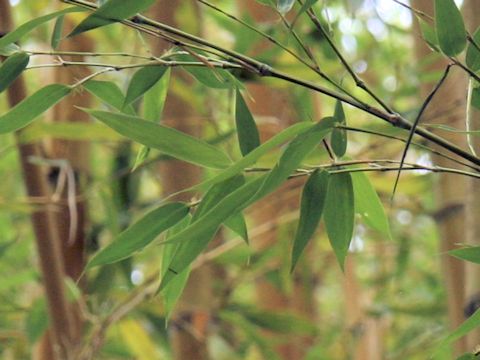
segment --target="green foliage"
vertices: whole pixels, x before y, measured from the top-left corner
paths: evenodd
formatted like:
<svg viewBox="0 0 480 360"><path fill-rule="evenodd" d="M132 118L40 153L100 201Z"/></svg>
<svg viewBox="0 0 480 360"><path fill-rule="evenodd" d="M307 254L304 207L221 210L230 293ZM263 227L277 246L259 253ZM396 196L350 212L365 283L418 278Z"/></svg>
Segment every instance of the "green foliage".
<svg viewBox="0 0 480 360"><path fill-rule="evenodd" d="M247 155L251 151L260 146L260 139L258 130L255 121L240 92L237 89L236 95L235 118L237 133L241 152L243 156Z"/></svg>
<svg viewBox="0 0 480 360"><path fill-rule="evenodd" d="M4 61L0 67L0 93L4 91L23 71L27 67L30 58L29 55L23 52L18 52L8 57L6 61Z"/></svg>
<svg viewBox="0 0 480 360"><path fill-rule="evenodd" d="M435 27L440 49L448 56L456 56L464 50L466 46L466 34L465 25L461 14L454 1L455 0L435 0Z"/></svg>

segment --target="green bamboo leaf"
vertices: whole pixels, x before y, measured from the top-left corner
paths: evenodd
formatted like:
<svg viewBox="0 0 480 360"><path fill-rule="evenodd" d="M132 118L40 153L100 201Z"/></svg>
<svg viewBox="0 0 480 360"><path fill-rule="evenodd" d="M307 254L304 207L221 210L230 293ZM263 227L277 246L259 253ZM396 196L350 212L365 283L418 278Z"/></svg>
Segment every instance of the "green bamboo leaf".
<svg viewBox="0 0 480 360"><path fill-rule="evenodd" d="M464 247L466 248L462 248L449 251L449 254L457 258L467 261L475 263L480 264L480 247Z"/></svg>
<svg viewBox="0 0 480 360"><path fill-rule="evenodd" d="M250 205L273 191L281 185L299 165L303 160L322 140L331 130L333 123L333 118L326 118L299 134L287 147L276 165L269 173L247 183L225 197L183 231L170 239L171 242L183 242L188 244L180 248L169 266L169 270L162 279L159 291L178 274L184 270L206 247L216 232L219 226L227 220L230 216L243 210ZM249 155L260 148L252 151Z"/></svg>
<svg viewBox="0 0 480 360"><path fill-rule="evenodd" d="M207 246L215 234L220 225L232 215L244 209L250 202L266 178L266 175L248 182L222 199L218 204L185 229L169 239L171 243L179 243L184 246L180 246L174 257L168 266L168 270L163 277L158 291L162 291L168 283L189 266L192 262Z"/></svg>
<svg viewBox="0 0 480 360"><path fill-rule="evenodd" d="M1 64L0 69L0 93L4 91L25 69L27 67L30 58L28 54L24 52L19 52L14 54L9 57Z"/></svg>
<svg viewBox="0 0 480 360"><path fill-rule="evenodd" d="M51 41L51 45L52 49L56 50L62 38L63 31L64 25L64 21L65 15L62 15L57 18L52 35Z"/></svg>
<svg viewBox="0 0 480 360"><path fill-rule="evenodd" d="M329 175L329 182L324 213L324 219L329 239L338 261L343 271L345 260L353 234L355 210L353 185L350 173L340 173Z"/></svg>
<svg viewBox="0 0 480 360"><path fill-rule="evenodd" d="M128 88L124 103L124 107L125 106L129 105L140 97L147 91L155 85L162 77L165 74L168 67L161 65L158 66L146 66L140 69L133 75Z"/></svg>
<svg viewBox="0 0 480 360"><path fill-rule="evenodd" d="M156 0L138 0L134 1L116 0L108 0L79 24L67 37L71 37L87 31L118 22L131 17L149 8Z"/></svg>
<svg viewBox="0 0 480 360"><path fill-rule="evenodd" d="M83 12L86 10L78 7L71 7L59 11L36 18L21 25L11 32L0 38L0 49L7 47L7 46L16 42L24 36L40 25L53 19L68 13L77 12Z"/></svg>
<svg viewBox="0 0 480 360"><path fill-rule="evenodd" d="M163 111L166 99L168 92L170 82L171 68L167 66L167 70L157 83L144 94L143 109L144 118L151 121L156 122L160 121Z"/></svg>
<svg viewBox="0 0 480 360"><path fill-rule="evenodd" d="M436 33L438 38L439 46L443 53L448 56L456 56L464 50L466 46L466 31L464 22L461 13L453 0L435 0L435 25Z"/></svg>
<svg viewBox="0 0 480 360"><path fill-rule="evenodd" d="M473 36L472 35L473 40L477 46L471 43L469 43L467 48L466 55L466 63L469 68L473 71L476 72L480 70L480 50L476 47L480 45L480 27L478 27Z"/></svg>
<svg viewBox="0 0 480 360"><path fill-rule="evenodd" d="M285 14L289 12L292 8L295 2L295 0L277 0L277 9L280 13Z"/></svg>
<svg viewBox="0 0 480 360"><path fill-rule="evenodd" d="M35 93L18 104L8 112L0 117L0 134L15 131L24 127L35 119L70 93L72 89L71 87L59 84L51 84L39 90Z"/></svg>
<svg viewBox="0 0 480 360"><path fill-rule="evenodd" d="M440 52L437 35L435 31L435 28L425 21L422 17L418 16L417 17L417 18L422 36L422 37L432 50L439 52Z"/></svg>
<svg viewBox="0 0 480 360"><path fill-rule="evenodd" d="M480 326L480 309L477 309L473 315L472 315L458 327L445 338L438 347L436 353L440 352L447 346L453 342L461 338L473 330Z"/></svg>
<svg viewBox="0 0 480 360"><path fill-rule="evenodd" d="M392 238L388 219L386 215L384 208L376 191L365 173L361 172L354 172L351 174L352 178L354 191L355 209L358 214L360 214L367 225L384 235L390 239Z"/></svg>
<svg viewBox="0 0 480 360"><path fill-rule="evenodd" d="M132 106L124 107L124 95L120 88L113 82L105 81L90 80L82 85L90 93L99 99L104 103L110 106L115 109L123 112L129 115L135 115L135 112Z"/></svg>
<svg viewBox="0 0 480 360"><path fill-rule="evenodd" d="M189 208L185 203L170 203L159 207L149 212L119 235L117 239L101 250L88 262L86 269L105 264L113 263L131 256L136 252L142 249L153 241L163 232L176 224L184 218L189 213Z"/></svg>
<svg viewBox="0 0 480 360"><path fill-rule="evenodd" d="M46 299L41 297L35 300L31 305L27 314L25 318L25 332L28 340L30 344L36 343L45 332L48 328L49 324L49 319L47 309Z"/></svg>
<svg viewBox="0 0 480 360"><path fill-rule="evenodd" d="M328 186L329 174L325 171L315 170L310 176L303 189L302 193L300 209L300 215L299 222L295 237L292 253L292 258L291 271L292 273L298 260L303 251L313 235L320 221L324 207Z"/></svg>
<svg viewBox="0 0 480 360"><path fill-rule="evenodd" d="M230 165L231 161L222 151L211 145L203 141L171 128L150 122L140 118L119 113L87 109L82 109L121 134L148 147L157 149L170 156L195 164L211 168L224 168Z"/></svg>
<svg viewBox="0 0 480 360"><path fill-rule="evenodd" d="M190 267L187 267L166 286L162 293L162 297L165 308L165 315L167 324L175 306L179 299L186 285L191 269ZM175 243L166 243L163 248L162 259L161 274L162 278L168 271L168 266L174 257L179 248L185 244ZM191 221L191 216L189 215L169 230L166 238L167 240L187 227Z"/></svg>
<svg viewBox="0 0 480 360"><path fill-rule="evenodd" d="M225 219L224 225L241 237L245 242L247 244L249 244L249 238L248 231L245 218L243 214L240 212L230 216L226 221Z"/></svg>
<svg viewBox="0 0 480 360"><path fill-rule="evenodd" d="M478 110L480 110L480 87L475 87L472 89L471 102L471 106L475 107Z"/></svg>
<svg viewBox="0 0 480 360"><path fill-rule="evenodd" d="M339 128L335 128L332 132L331 137L331 142L332 148L335 154L339 157L344 156L347 148L347 130ZM346 119L342 104L338 99L335 106L334 118L337 123L344 126L346 125Z"/></svg>
<svg viewBox="0 0 480 360"><path fill-rule="evenodd" d="M243 156L247 155L250 152L259 146L260 146L260 138L258 130L254 119L251 113L240 92L237 89L236 93L236 97L235 118L238 138L241 152Z"/></svg>

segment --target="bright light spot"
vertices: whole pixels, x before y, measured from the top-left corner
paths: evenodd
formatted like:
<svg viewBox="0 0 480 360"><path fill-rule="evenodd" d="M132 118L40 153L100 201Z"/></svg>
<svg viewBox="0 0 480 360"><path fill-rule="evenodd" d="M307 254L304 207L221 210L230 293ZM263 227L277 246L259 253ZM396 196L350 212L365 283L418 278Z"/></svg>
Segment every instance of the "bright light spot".
<svg viewBox="0 0 480 360"><path fill-rule="evenodd" d="M395 77L391 75L386 77L385 78L382 83L382 84L385 89L389 91L395 91L397 87L397 81Z"/></svg>
<svg viewBox="0 0 480 360"><path fill-rule="evenodd" d="M344 50L349 53L354 54L356 53L357 49L357 41L355 37L351 35L343 35L341 38L341 43Z"/></svg>
<svg viewBox="0 0 480 360"><path fill-rule="evenodd" d="M360 225L355 228L355 233L350 244L349 248L349 252L359 252L363 251L365 246L365 242L363 237L365 233L365 228L361 225Z"/></svg>
<svg viewBox="0 0 480 360"><path fill-rule="evenodd" d="M421 154L416 161L417 164L422 166L429 167L433 166L433 164L428 154ZM416 174L423 175L429 173L429 171L428 170L424 170L418 169L420 170L414 170L413 172Z"/></svg>
<svg viewBox="0 0 480 360"><path fill-rule="evenodd" d="M367 62L363 60L359 60L353 64L354 71L359 74L363 73L367 70L368 66Z"/></svg>
<svg viewBox="0 0 480 360"><path fill-rule="evenodd" d="M455 0L456 5L459 7L461 7L462 6L464 1L462 0Z"/></svg>
<svg viewBox="0 0 480 360"><path fill-rule="evenodd" d="M376 0L376 11L380 18L387 23L393 24L399 26L403 28L407 28L411 27L412 23L412 15L410 10L404 7L394 3L390 0ZM403 0L403 4L409 5L409 1Z"/></svg>
<svg viewBox="0 0 480 360"><path fill-rule="evenodd" d="M409 211L405 210L399 210L396 217L399 223L403 225L407 225L410 224L413 218L412 214Z"/></svg>
<svg viewBox="0 0 480 360"><path fill-rule="evenodd" d="M144 274L141 270L137 269L136 269L131 272L131 280L132 284L136 285L140 285L143 282L144 278Z"/></svg>
<svg viewBox="0 0 480 360"><path fill-rule="evenodd" d="M20 2L22 0L10 0L11 7L12 6L17 6Z"/></svg>
<svg viewBox="0 0 480 360"><path fill-rule="evenodd" d="M387 36L387 29L384 23L380 20L376 18L372 18L367 21L367 27L370 33L379 41L380 41L384 40Z"/></svg>

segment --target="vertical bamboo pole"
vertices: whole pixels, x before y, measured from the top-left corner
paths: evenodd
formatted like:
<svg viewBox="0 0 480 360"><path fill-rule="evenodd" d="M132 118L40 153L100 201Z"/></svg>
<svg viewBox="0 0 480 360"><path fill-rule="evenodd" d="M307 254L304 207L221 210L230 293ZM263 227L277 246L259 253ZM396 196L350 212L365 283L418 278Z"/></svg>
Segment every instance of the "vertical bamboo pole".
<svg viewBox="0 0 480 360"><path fill-rule="evenodd" d="M65 294L64 281L64 266L62 259L58 229L55 217L49 205L36 210L32 213L31 218L36 241L45 292L51 324L51 334L53 342L53 353L54 359L68 359L71 348L73 329L71 315ZM42 169L30 162L28 158L41 155L39 144L24 144L18 143L18 148L27 194L30 198L41 198L50 201L50 191L46 176ZM21 76L7 89L8 103L12 107L21 102L27 95L26 84ZM0 0L0 32L5 34L13 28L13 23L10 4L8 0ZM42 360L47 359L45 356Z"/></svg>
<svg viewBox="0 0 480 360"><path fill-rule="evenodd" d="M449 256L446 252L456 247L457 243L462 242L465 237L465 212L464 205L466 182L465 178L460 178L444 173L440 178L436 187L438 206L436 219L439 227L441 240L440 247L442 267L446 289L447 297L449 326L454 328L460 325L464 319L463 313L465 281L463 262ZM455 68L441 89L431 103L429 109L443 115L438 119L432 119L436 123L443 123L460 129L464 126L464 103L466 83L464 74ZM417 62L421 66L420 71L428 71L443 70L448 62L442 58L427 65L421 65L427 56L431 56L431 52L420 35L421 33L415 21L415 46ZM429 0L416 0L412 3L414 7L429 14L433 14L433 2ZM430 92L434 84L424 82L421 86L421 94L423 99ZM455 352L459 354L467 349L463 338L455 344ZM445 136L449 141L462 145L465 141L460 137L455 135ZM445 159L434 157L435 163L441 166L445 164ZM454 112L448 110L452 105L459 103L463 105L456 107ZM429 116L427 110L425 116Z"/></svg>

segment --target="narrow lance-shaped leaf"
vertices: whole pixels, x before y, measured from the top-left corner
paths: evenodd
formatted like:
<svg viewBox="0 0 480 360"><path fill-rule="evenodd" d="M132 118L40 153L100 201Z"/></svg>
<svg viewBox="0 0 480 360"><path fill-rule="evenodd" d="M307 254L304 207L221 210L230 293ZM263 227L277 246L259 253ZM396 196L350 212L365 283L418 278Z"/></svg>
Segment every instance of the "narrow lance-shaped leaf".
<svg viewBox="0 0 480 360"><path fill-rule="evenodd" d="M62 38L62 36L64 25L64 21L65 15L62 15L57 18L52 35L51 41L51 45L52 49L56 50Z"/></svg>
<svg viewBox="0 0 480 360"><path fill-rule="evenodd" d="M344 156L347 148L347 130L339 128L336 128L332 130L331 141L332 148L335 154L339 157ZM335 121L340 125L346 125L346 119L342 104L338 99L336 102L334 116Z"/></svg>
<svg viewBox="0 0 480 360"><path fill-rule="evenodd" d="M260 138L258 130L254 119L251 113L240 92L237 89L236 93L236 97L235 118L238 138L241 152L243 156L247 155L250 152L256 148L260 145Z"/></svg>
<svg viewBox="0 0 480 360"><path fill-rule="evenodd" d="M156 1L154 0L137 0L133 1L117 0L108 0L79 24L68 36L70 37L93 29L121 21L137 14L138 13L147 9Z"/></svg>
<svg viewBox="0 0 480 360"><path fill-rule="evenodd" d="M14 54L9 57L1 64L0 69L0 93L4 91L25 69L29 62L29 55L24 52L19 52Z"/></svg>
<svg viewBox="0 0 480 360"><path fill-rule="evenodd" d="M320 221L324 207L326 195L328 190L328 182L329 176L326 171L317 170L311 174L304 187L302 193L300 209L300 215L299 222L295 237L292 253L292 258L291 271L293 271L298 260L303 251L313 235Z"/></svg>
<svg viewBox="0 0 480 360"><path fill-rule="evenodd" d="M455 56L464 50L466 43L466 31L464 22L461 13L453 0L435 0L435 27L438 39L439 46L443 53L448 56Z"/></svg>
<svg viewBox="0 0 480 360"><path fill-rule="evenodd" d="M438 38L434 28L428 23L419 16L417 16L417 18L420 28L422 34L422 38L424 39L431 49L435 51L440 52L439 46L438 43Z"/></svg>
<svg viewBox="0 0 480 360"><path fill-rule="evenodd" d="M129 138L146 146L157 149L170 156L195 164L211 168L225 168L231 163L230 159L220 150L210 144L174 129L147 121L140 118L119 113L115 113L88 109L82 109L104 123L121 134Z"/></svg>
<svg viewBox="0 0 480 360"><path fill-rule="evenodd" d="M72 87L58 84L51 84L39 90L35 93L18 104L8 112L0 117L0 134L15 131L24 127L35 119L70 93Z"/></svg>
<svg viewBox="0 0 480 360"><path fill-rule="evenodd" d="M120 88L116 84L112 82L106 81L90 80L82 85L87 91L99 99L104 103L112 107L129 115L135 115L135 112L132 106L123 107L124 101L124 95Z"/></svg>
<svg viewBox="0 0 480 360"><path fill-rule="evenodd" d="M449 251L449 254L460 259L464 260L478 264L480 264L480 247L465 247L467 248L462 248Z"/></svg>
<svg viewBox="0 0 480 360"><path fill-rule="evenodd" d="M149 212L134 224L121 233L116 240L101 250L91 259L87 265L87 269L97 266L116 262L133 255L136 252L142 249L158 237L164 231L173 226L181 220L188 214L189 210L188 206L183 203L169 203Z"/></svg>
<svg viewBox="0 0 480 360"><path fill-rule="evenodd" d="M358 214L360 214L367 225L383 234L388 238L391 239L391 233L388 218L386 215L385 210L376 191L365 173L361 172L354 172L351 174L353 182L355 203L355 209Z"/></svg>
<svg viewBox="0 0 480 360"><path fill-rule="evenodd" d="M479 51L480 43L480 26L475 32L472 38L475 43L476 44L469 43L467 48L466 55L466 64L472 71L476 72L480 70L480 49Z"/></svg>
<svg viewBox="0 0 480 360"><path fill-rule="evenodd" d="M461 338L476 328L480 326L480 309L477 309L473 315L472 315L466 320L458 327L445 338L438 347L436 353L443 352L444 347Z"/></svg>
<svg viewBox="0 0 480 360"><path fill-rule="evenodd" d="M71 7L59 11L36 18L21 25L11 32L0 38L0 50L11 44L15 43L24 36L40 25L53 19L68 13L77 12L83 12L86 10L78 7Z"/></svg>
<svg viewBox="0 0 480 360"><path fill-rule="evenodd" d="M241 211L250 205L278 188L299 165L302 161L322 140L331 130L333 119L325 119L309 128L309 130L299 135L287 146L278 163L268 174L247 183L225 197L214 207L179 234L169 240L173 242L188 242L188 246L183 246L176 255L169 267L169 271L162 280L160 291L173 278L190 264L205 248L208 244L220 225L232 215Z"/></svg>
<svg viewBox="0 0 480 360"><path fill-rule="evenodd" d="M168 67L161 65L157 66L146 66L140 69L133 75L128 88L124 103L124 107L125 106L129 105L140 97L147 91L155 85L162 77L165 73Z"/></svg>
<svg viewBox="0 0 480 360"><path fill-rule="evenodd" d="M344 264L353 234L355 210L353 186L350 173L339 173L329 175L329 183L324 213L324 219L329 239L332 247L342 270L344 269Z"/></svg>

